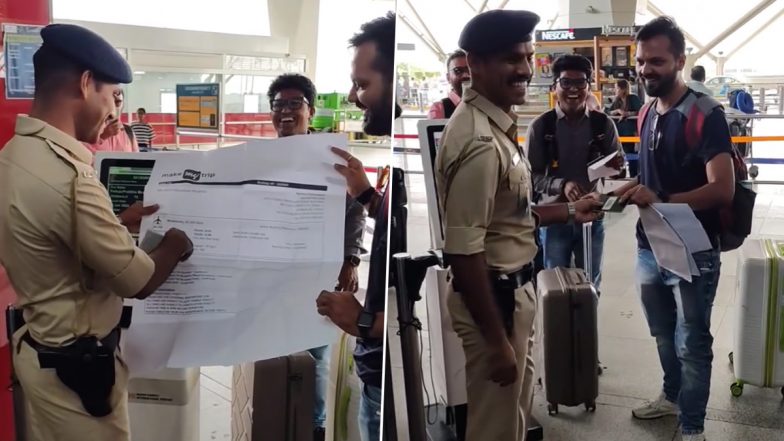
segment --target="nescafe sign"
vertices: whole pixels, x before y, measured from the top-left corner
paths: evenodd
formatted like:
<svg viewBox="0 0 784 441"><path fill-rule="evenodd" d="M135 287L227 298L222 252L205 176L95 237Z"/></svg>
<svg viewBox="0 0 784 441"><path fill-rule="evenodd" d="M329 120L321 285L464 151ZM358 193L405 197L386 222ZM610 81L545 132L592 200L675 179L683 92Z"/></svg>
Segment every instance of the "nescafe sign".
<svg viewBox="0 0 784 441"><path fill-rule="evenodd" d="M541 31L538 39L536 40L543 41L564 41L575 40L575 35L574 30L570 29L566 30L561 30Z"/></svg>

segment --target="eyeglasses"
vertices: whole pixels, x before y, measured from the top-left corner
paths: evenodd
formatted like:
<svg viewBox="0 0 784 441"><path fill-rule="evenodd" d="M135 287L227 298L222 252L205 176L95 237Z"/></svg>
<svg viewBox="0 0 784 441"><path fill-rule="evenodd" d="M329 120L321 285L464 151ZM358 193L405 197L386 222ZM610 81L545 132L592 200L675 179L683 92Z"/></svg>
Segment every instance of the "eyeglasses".
<svg viewBox="0 0 784 441"><path fill-rule="evenodd" d="M284 110L284 108L294 111L298 110L302 108L303 104L310 104L308 100L304 97L299 98L291 99L276 99L271 102L271 108L273 112L280 112Z"/></svg>
<svg viewBox="0 0 784 441"><path fill-rule="evenodd" d="M456 76L460 76L465 74L469 74L470 72L468 67L456 67L451 69L451 72Z"/></svg>
<svg viewBox="0 0 784 441"><path fill-rule="evenodd" d="M585 89L588 85L590 81L586 78L575 79L565 78L559 78L557 81L563 89L569 89L573 87L579 89Z"/></svg>

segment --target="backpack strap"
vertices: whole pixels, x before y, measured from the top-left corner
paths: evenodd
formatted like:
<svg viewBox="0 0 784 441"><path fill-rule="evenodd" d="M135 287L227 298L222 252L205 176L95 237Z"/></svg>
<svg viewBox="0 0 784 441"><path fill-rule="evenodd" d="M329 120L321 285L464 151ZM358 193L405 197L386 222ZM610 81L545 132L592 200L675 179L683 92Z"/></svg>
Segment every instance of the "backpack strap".
<svg viewBox="0 0 784 441"><path fill-rule="evenodd" d="M687 144L691 150L696 147L702 138L705 121L710 114L717 108L722 107L720 103L711 97L704 95L697 96L693 94L687 97L681 105L679 105L679 110L687 117L684 133Z"/></svg>
<svg viewBox="0 0 784 441"><path fill-rule="evenodd" d="M135 136L132 129L130 125L124 124L123 123L123 127L127 135L132 142L135 140Z"/></svg>
<svg viewBox="0 0 784 441"><path fill-rule="evenodd" d="M684 130L687 144L690 149L696 148L702 138L705 121L712 112L718 108L723 108L722 104L717 101L713 98L707 95L692 95L692 97L687 97L678 109L685 114L687 119ZM732 143L732 151L730 152L736 179L736 181L748 180L748 171L742 156L739 151L736 145Z"/></svg>
<svg viewBox="0 0 784 441"><path fill-rule="evenodd" d="M556 134L557 114L555 109L551 109L544 114L543 116L544 138L546 155L548 166L548 170L558 168L559 154L556 139Z"/></svg>
<svg viewBox="0 0 784 441"><path fill-rule="evenodd" d="M591 110L589 113L589 118L592 135L592 138L590 144L589 159L594 159L601 156L602 148L605 142L606 138L607 123L608 117L605 113Z"/></svg>
<svg viewBox="0 0 784 441"><path fill-rule="evenodd" d="M451 117L456 109L455 105L449 97L447 97L441 100L444 110L444 115L446 119L452 118Z"/></svg>
<svg viewBox="0 0 784 441"><path fill-rule="evenodd" d="M655 103L655 100L644 104L641 108L638 113L637 122L637 130L638 136L642 137L643 133L643 126L647 117L648 112L653 104Z"/></svg>

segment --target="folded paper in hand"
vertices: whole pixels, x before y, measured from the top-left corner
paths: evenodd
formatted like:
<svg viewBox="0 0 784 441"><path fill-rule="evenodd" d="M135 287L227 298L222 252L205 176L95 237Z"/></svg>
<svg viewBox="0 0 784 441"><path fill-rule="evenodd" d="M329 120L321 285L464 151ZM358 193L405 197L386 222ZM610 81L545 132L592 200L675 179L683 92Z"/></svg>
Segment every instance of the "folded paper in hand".
<svg viewBox="0 0 784 441"><path fill-rule="evenodd" d="M588 177L591 182L601 178L611 177L619 174L619 170L607 166L608 161L609 162L619 155L618 151L600 158L592 162L588 165Z"/></svg>
<svg viewBox="0 0 784 441"><path fill-rule="evenodd" d="M658 265L662 268L666 269L688 282L692 282L694 276L700 276L700 272L693 257L693 254L713 249L706 232L690 207L686 204L669 204L659 203L639 210L642 224Z"/></svg>

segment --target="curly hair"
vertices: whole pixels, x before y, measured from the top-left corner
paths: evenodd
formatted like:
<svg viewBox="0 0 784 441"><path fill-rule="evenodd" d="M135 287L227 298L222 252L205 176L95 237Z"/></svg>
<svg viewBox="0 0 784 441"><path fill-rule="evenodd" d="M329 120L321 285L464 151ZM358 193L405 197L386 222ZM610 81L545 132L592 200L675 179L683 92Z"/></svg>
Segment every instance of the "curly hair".
<svg viewBox="0 0 784 441"><path fill-rule="evenodd" d="M317 93L315 85L310 79L303 75L294 73L279 75L271 84L268 90L267 95L270 102L272 102L277 94L282 90L289 89L299 90L307 100L310 107L314 107Z"/></svg>

